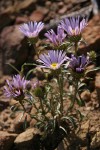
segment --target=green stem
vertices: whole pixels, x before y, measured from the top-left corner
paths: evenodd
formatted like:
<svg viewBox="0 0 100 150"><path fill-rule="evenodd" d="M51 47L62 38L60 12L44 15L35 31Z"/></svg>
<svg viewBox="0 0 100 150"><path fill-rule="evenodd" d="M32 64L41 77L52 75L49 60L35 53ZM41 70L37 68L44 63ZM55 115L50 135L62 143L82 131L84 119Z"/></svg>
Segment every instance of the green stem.
<svg viewBox="0 0 100 150"><path fill-rule="evenodd" d="M42 114L45 118L47 121L48 119L45 114L46 114L44 108L42 100L43 101L40 97L39 99L40 101L40 105L42 110Z"/></svg>
<svg viewBox="0 0 100 150"><path fill-rule="evenodd" d="M78 42L75 42L75 54L77 57L78 46Z"/></svg>
<svg viewBox="0 0 100 150"><path fill-rule="evenodd" d="M79 80L75 79L75 87L74 85L75 89L74 94L72 100L72 102L70 108L71 110L74 106L77 93L78 85L78 81Z"/></svg>
<svg viewBox="0 0 100 150"><path fill-rule="evenodd" d="M5 63L14 69L19 75L20 73L20 71L15 67L11 64L7 63Z"/></svg>
<svg viewBox="0 0 100 150"><path fill-rule="evenodd" d="M45 114L44 108L43 105L42 100L43 99L39 98L40 102L41 110L42 108L42 113Z"/></svg>
<svg viewBox="0 0 100 150"><path fill-rule="evenodd" d="M59 88L60 98L61 108L60 106L61 115L63 115L63 73L60 74L62 75L58 77L58 82Z"/></svg>
<svg viewBox="0 0 100 150"><path fill-rule="evenodd" d="M55 114L53 101L54 100L52 95L54 94L52 92L51 95L52 97L50 99L50 109L52 117L54 118Z"/></svg>
<svg viewBox="0 0 100 150"><path fill-rule="evenodd" d="M31 113L30 115L29 113L30 117L34 118L37 122L42 122L40 123L46 124L44 122L40 120L36 117L31 115Z"/></svg>
<svg viewBox="0 0 100 150"><path fill-rule="evenodd" d="M37 56L39 60L39 53L37 49L36 44L33 45L35 52L35 53Z"/></svg>
<svg viewBox="0 0 100 150"><path fill-rule="evenodd" d="M39 58L40 51L37 50L36 44L33 45L35 51L35 55L36 53L38 60ZM41 68L41 69L44 74L43 68Z"/></svg>
<svg viewBox="0 0 100 150"><path fill-rule="evenodd" d="M24 111L25 113L26 111L26 110L23 104L23 102L20 102L21 105Z"/></svg>
<svg viewBox="0 0 100 150"><path fill-rule="evenodd" d="M20 103L23 108L24 112L28 113L30 116L31 117L35 119L35 120L44 124L46 124L40 120L36 117L31 115L30 113L26 112L26 110L22 102Z"/></svg>

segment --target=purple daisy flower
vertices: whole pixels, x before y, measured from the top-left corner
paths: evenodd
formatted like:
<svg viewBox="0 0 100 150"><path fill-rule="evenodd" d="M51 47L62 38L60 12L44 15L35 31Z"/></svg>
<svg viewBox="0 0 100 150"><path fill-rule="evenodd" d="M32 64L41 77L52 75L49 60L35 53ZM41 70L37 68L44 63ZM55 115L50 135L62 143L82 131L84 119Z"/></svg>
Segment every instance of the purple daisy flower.
<svg viewBox="0 0 100 150"><path fill-rule="evenodd" d="M75 72L79 73L83 73L86 67L89 63L89 59L85 56L84 55L76 57L77 56L71 55L70 63L69 64L69 68L70 68Z"/></svg>
<svg viewBox="0 0 100 150"><path fill-rule="evenodd" d="M65 19L61 21L60 27L61 27L66 31L69 36L75 36L80 35L83 30L87 25L87 19L83 18L80 22L80 17L79 16L75 18L72 18L74 17L67 19L69 18L65 18Z"/></svg>
<svg viewBox="0 0 100 150"><path fill-rule="evenodd" d="M6 97L11 98L15 98L17 100L22 100L25 96L25 91L26 87L29 83L29 81L25 80L25 78L20 76L19 74L14 76L13 75L12 81L6 80L7 86L4 86L4 93Z"/></svg>
<svg viewBox="0 0 100 150"><path fill-rule="evenodd" d="M25 23L24 24L20 26L20 30L23 34L29 38L35 38L39 35L40 31L44 28L44 23L40 22L38 24L35 20L34 24L31 20L31 22Z"/></svg>
<svg viewBox="0 0 100 150"><path fill-rule="evenodd" d="M56 46L61 45L64 40L66 36L66 34L65 34L63 29L59 26L57 28L57 35L52 29L46 33L45 34L45 35L49 40L51 42Z"/></svg>
<svg viewBox="0 0 100 150"><path fill-rule="evenodd" d="M43 64L39 67L46 68L48 68L54 70L59 69L62 64L63 64L66 59L67 61L66 53L61 50L57 51L59 50L51 50L47 53L49 54L41 54L38 60L37 61Z"/></svg>

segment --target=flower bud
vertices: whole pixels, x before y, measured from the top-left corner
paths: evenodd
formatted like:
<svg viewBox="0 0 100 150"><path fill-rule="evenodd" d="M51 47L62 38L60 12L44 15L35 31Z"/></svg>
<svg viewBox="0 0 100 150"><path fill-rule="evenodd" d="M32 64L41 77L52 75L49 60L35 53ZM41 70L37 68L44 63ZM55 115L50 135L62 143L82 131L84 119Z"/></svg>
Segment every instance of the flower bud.
<svg viewBox="0 0 100 150"><path fill-rule="evenodd" d="M43 85L42 86L41 82L38 81L32 85L32 90L35 96L38 97L43 98L44 97L45 89Z"/></svg>
<svg viewBox="0 0 100 150"><path fill-rule="evenodd" d="M37 87L34 91L35 96L38 97L43 98L44 94L42 88L41 87Z"/></svg>
<svg viewBox="0 0 100 150"><path fill-rule="evenodd" d="M88 56L90 61L94 61L96 59L96 55L95 51L91 51L87 53L87 57Z"/></svg>

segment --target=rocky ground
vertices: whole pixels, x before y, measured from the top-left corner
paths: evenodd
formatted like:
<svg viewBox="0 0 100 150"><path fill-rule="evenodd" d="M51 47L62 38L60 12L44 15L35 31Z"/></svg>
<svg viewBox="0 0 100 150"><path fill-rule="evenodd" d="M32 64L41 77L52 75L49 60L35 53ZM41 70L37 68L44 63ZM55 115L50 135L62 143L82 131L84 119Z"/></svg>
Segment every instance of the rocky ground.
<svg viewBox="0 0 100 150"><path fill-rule="evenodd" d="M45 22L45 28L42 33L41 38L43 38L44 31L50 28L55 28L55 26L59 21L61 19L67 16L73 16L78 14L82 16L87 15L89 18L89 22L87 27L83 34L84 37L88 44L85 48L83 44L80 48L80 52L83 51L85 52L91 50L95 50L97 54L96 66L100 66L100 33L99 35L100 29L100 14L93 15L93 6L90 0L62 0L64 1L57 0L53 1L47 0L5 0L1 0L0 3L0 150L38 150L39 144L39 131L33 128L35 122L25 113L21 120L22 112L18 112L15 114L12 113L11 108L12 104L16 104L14 100L10 101L3 96L3 87L7 78L10 78L9 74L15 73L12 68L10 68L6 63L11 63L19 69L21 65L25 62L30 62L32 59L32 48L28 45L24 36L20 33L18 29L20 24L26 22L30 20L35 21L41 21ZM91 91L84 91L81 96L86 103L85 107L80 108L81 111L85 116L83 120L80 124L80 128L77 133L77 137L73 138L73 142L66 149L73 150L100 150L100 73L95 71L92 75L93 80L88 83L89 89ZM29 129L25 131L24 129L23 122L27 116L27 126Z"/></svg>

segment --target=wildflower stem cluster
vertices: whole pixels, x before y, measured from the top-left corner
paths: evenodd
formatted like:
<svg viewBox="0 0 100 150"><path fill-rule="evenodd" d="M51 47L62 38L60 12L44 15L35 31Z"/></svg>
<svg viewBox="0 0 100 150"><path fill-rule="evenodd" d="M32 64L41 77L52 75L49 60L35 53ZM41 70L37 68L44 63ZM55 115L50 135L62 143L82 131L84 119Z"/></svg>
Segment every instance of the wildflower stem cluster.
<svg viewBox="0 0 100 150"><path fill-rule="evenodd" d="M40 74L44 74L44 78L41 82L37 76L36 82L26 80L28 76L33 70L28 71L26 78L23 74L24 70L24 66L30 65L34 67L34 62L31 64L23 64L21 71L21 73L14 76L11 81L7 80L7 84L4 88L5 97L12 98L19 102L25 112L29 113L32 118L36 120L35 126L44 132L45 137L50 133L54 133L57 125L59 129L62 127L62 130L66 131L66 126L69 126L70 130L72 129L73 125L78 124L78 116L73 116L73 111L76 105L82 106L83 103L80 94L84 88L85 83L83 82L86 77L87 66L92 62L91 60L95 59L95 52L91 52L86 54L86 55L78 53L78 49L80 44L82 40L82 33L87 25L87 21L84 17L82 20L79 16L75 18L66 18L60 22L57 28L57 32L52 29L43 35L47 38L45 41L46 44L43 51L38 51L38 48L36 46L39 40L39 34L44 27L44 23L40 22L32 22L26 23L20 26L20 31L27 37L30 44L33 45L36 52L37 58L34 70L37 72L40 68ZM31 111L27 111L27 106L29 105L36 110L34 114L31 114ZM49 47L47 46L49 42ZM51 47L51 49L48 48ZM42 44L42 39L41 42Z"/></svg>

